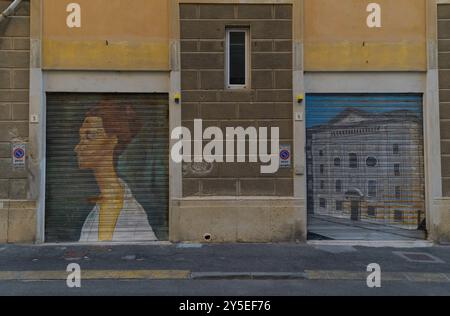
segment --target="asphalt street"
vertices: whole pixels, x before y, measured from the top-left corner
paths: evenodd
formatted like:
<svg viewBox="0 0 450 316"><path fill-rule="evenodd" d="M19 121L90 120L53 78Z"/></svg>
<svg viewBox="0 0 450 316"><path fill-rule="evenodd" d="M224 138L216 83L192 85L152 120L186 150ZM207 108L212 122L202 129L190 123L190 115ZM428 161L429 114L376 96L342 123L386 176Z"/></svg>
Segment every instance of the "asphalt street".
<svg viewBox="0 0 450 316"><path fill-rule="evenodd" d="M286 244L188 245L169 245L90 245L0 246L0 295L56 295L81 295L85 296L108 295L158 296L162 295L183 296L270 296L293 295L298 296L327 295L357 295L361 296L378 295L420 295L433 296L450 295L450 247L440 246L417 248L371 247L323 245ZM77 263L81 269L81 288L68 288L66 282L67 264ZM381 288L372 289L367 286L367 265L375 263L381 267Z"/></svg>
<svg viewBox="0 0 450 316"><path fill-rule="evenodd" d="M104 281L90 281L82 282L82 287L78 289L69 289L64 281L44 281L34 282L16 281L0 282L0 296L7 296L144 296L192 296L197 297L222 296L328 296L450 296L450 285L441 283L427 283L429 284L406 282L384 282L381 289L369 289L365 282L344 280L336 281L326 281L322 280L314 281L303 280L287 281L275 281L271 280L259 281L224 280L210 281L140 281L108 280Z"/></svg>

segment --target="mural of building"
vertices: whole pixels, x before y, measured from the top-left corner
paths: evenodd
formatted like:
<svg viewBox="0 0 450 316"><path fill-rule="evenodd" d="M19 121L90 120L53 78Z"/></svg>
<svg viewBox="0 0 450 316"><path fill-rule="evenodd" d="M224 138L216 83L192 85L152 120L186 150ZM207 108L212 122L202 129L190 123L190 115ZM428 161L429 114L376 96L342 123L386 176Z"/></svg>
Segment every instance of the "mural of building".
<svg viewBox="0 0 450 316"><path fill-rule="evenodd" d="M425 219L424 204L422 119L419 106L416 111L406 110L390 111L391 107L387 105L383 108L377 106L376 112L368 112L365 105L363 110L350 107L346 109L344 104L341 112L324 124L312 126L308 131L308 170L309 180L308 195L312 200L309 210L310 214L329 216L350 219L354 221L366 221L416 230ZM375 96L368 96L367 100L375 100ZM334 101L334 111L338 107ZM353 103L359 97L354 97ZM315 118L313 113L310 118Z"/></svg>
<svg viewBox="0 0 450 316"><path fill-rule="evenodd" d="M113 241L264 242L306 241L308 231L308 214L318 214L411 229L427 227L431 241L450 241L450 202L448 198L447 143L449 132L446 110L448 99L448 15L450 3L446 0L377 0L381 8L380 23L368 23L368 6L372 0L247 0L188 0L23 0L14 14L0 23L0 242L109 242ZM171 132L181 125L191 129L195 119L202 119L205 127L280 127L280 142L285 160L277 174L263 175L260 171L261 163L177 163L170 158ZM385 99L376 112L367 108L367 102L381 95ZM354 104L328 98L358 97ZM1 11L11 4L11 0L0 0Z"/></svg>

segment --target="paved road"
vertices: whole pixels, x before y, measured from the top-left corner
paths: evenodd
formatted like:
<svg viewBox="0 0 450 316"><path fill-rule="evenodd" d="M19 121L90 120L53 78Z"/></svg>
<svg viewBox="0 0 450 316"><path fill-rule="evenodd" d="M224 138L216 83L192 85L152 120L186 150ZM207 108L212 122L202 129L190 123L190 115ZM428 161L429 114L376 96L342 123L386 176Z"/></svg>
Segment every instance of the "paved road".
<svg viewBox="0 0 450 316"><path fill-rule="evenodd" d="M235 245L138 245L90 246L68 245L36 246L0 246L0 295L182 295L195 296L228 295L272 296L287 295L450 295L450 247L402 248L376 248L328 245L279 244L249 245L239 244ZM72 262L82 266L82 289L69 289L66 285L66 268ZM382 289L369 289L366 283L367 265L371 263L378 263L382 270Z"/></svg>
<svg viewBox="0 0 450 316"><path fill-rule="evenodd" d="M381 289L369 289L363 281L330 281L318 280L314 281L304 280L280 281L245 281L233 280L199 281L188 280L180 281L131 281L105 280L103 281L83 281L81 289L69 289L64 281L34 282L0 281L0 296L16 295L61 296L65 295L78 296L95 296L99 295L126 296L204 296L281 296L321 296L325 295L338 296L354 295L361 296L389 296L408 295L435 296L450 295L450 284L438 283L384 282Z"/></svg>

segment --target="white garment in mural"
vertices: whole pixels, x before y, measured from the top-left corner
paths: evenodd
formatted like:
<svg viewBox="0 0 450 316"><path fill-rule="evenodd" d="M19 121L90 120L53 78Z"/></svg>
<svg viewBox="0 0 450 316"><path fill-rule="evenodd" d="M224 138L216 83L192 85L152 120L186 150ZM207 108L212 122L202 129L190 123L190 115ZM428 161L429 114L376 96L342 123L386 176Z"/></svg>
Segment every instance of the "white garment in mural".
<svg viewBox="0 0 450 316"><path fill-rule="evenodd" d="M113 236L113 242L128 242L151 241L156 241L157 239L148 221L147 215L144 209L134 197L128 186L124 181L120 180L125 190L124 201L123 207L118 219ZM99 242L99 221L100 205L97 204L87 218L83 226L81 234L80 242Z"/></svg>

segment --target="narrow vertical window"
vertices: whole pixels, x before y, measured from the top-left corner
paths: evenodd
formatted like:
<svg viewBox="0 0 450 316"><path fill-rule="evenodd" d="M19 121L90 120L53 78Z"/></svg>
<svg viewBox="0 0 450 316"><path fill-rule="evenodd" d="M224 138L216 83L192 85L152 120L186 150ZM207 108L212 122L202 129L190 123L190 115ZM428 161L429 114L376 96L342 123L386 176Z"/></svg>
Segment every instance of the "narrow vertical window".
<svg viewBox="0 0 450 316"><path fill-rule="evenodd" d="M342 193L342 180L336 180L336 193Z"/></svg>
<svg viewBox="0 0 450 316"><path fill-rule="evenodd" d="M320 185L321 189L321 190L325 190L325 181L322 180Z"/></svg>
<svg viewBox="0 0 450 316"><path fill-rule="evenodd" d="M401 200L402 196L402 191L400 186L396 186L395 189L395 197L397 200Z"/></svg>
<svg viewBox="0 0 450 316"><path fill-rule="evenodd" d="M369 180L368 183L368 196L372 198L378 197L377 196L377 181L373 180Z"/></svg>
<svg viewBox="0 0 450 316"><path fill-rule="evenodd" d="M341 159L339 158L335 158L334 161L334 166L337 167L341 167Z"/></svg>
<svg viewBox="0 0 450 316"><path fill-rule="evenodd" d="M395 164L394 167L394 174L397 178L398 177L401 175L401 169L400 164Z"/></svg>
<svg viewBox="0 0 450 316"><path fill-rule="evenodd" d="M227 45L226 48L226 84L228 89L243 89L248 88L249 76L249 56L248 33L248 29L227 29L226 38Z"/></svg>
<svg viewBox="0 0 450 316"><path fill-rule="evenodd" d="M400 153L400 145L398 144L394 144L393 147L393 154L395 155L399 155Z"/></svg>
<svg viewBox="0 0 450 316"><path fill-rule="evenodd" d="M359 168L358 167L358 157L356 153L350 153L349 156L349 167L353 169Z"/></svg>

